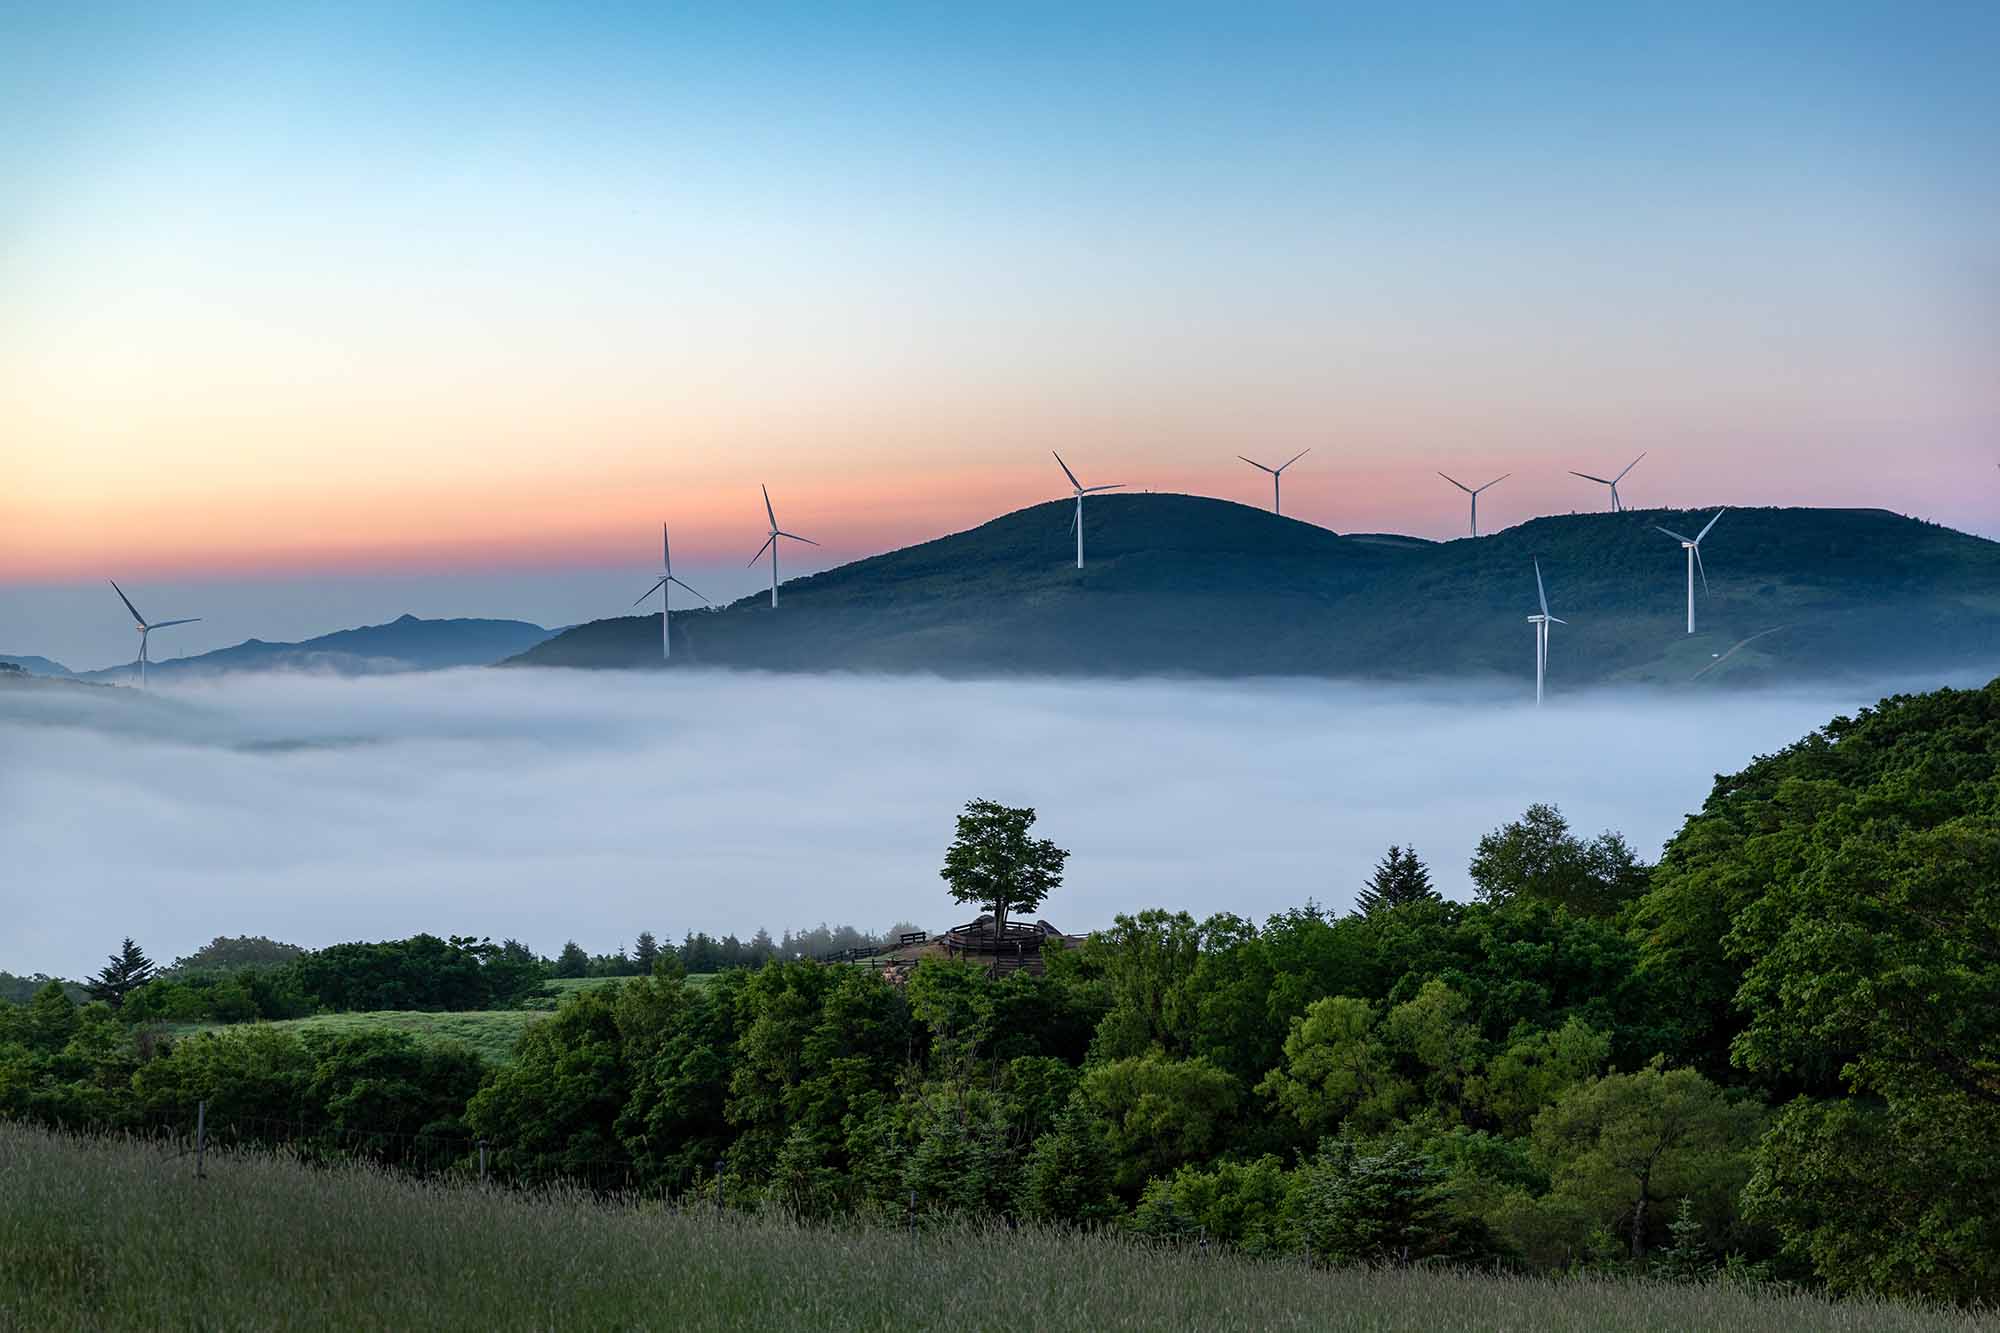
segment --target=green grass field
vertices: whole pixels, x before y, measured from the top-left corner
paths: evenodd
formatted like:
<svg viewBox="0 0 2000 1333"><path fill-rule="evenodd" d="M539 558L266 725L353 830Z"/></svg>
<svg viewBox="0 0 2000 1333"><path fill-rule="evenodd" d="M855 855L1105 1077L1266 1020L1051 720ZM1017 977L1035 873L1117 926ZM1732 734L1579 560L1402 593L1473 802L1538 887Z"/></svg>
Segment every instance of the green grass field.
<svg viewBox="0 0 2000 1333"><path fill-rule="evenodd" d="M599 1203L566 1191L528 1197L409 1181L365 1168L309 1169L270 1155L212 1152L206 1180L194 1180L191 1161L150 1143L74 1139L10 1123L0 1130L0 1328L425 1329L637 1328L732 1329L1039 1329L1628 1330L1651 1329L1961 1331L2000 1326L1962 1313L1870 1302L1831 1303L1812 1296L1619 1281L1546 1281L1419 1271L1333 1271L1141 1246L1109 1236L948 1225L910 1235L900 1230L802 1229L778 1220Z"/></svg>
<svg viewBox="0 0 2000 1333"><path fill-rule="evenodd" d="M493 1064L509 1063L518 1036L527 1026L553 1012L562 999L577 992L615 986L624 978L556 979L545 984L558 994L535 1008L504 1010L445 1012L423 1011L371 1011L322 1014L307 1018L274 1022L270 1026L283 1029L351 1032L373 1029L405 1031L427 1040L451 1040L465 1044ZM169 1035L184 1036L205 1031L228 1031L228 1026L208 1023L164 1024ZM716 974L697 974L686 978L692 984L706 984Z"/></svg>

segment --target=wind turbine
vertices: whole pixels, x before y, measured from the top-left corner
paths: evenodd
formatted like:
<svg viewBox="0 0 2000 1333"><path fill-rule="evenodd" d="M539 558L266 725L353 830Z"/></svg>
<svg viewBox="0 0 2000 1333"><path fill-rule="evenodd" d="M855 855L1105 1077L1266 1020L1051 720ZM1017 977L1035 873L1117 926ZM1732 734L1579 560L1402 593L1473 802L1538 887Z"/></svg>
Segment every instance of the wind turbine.
<svg viewBox="0 0 2000 1333"><path fill-rule="evenodd" d="M1072 520L1072 527L1076 540L1076 567L1080 570L1083 566L1083 531L1082 527L1083 497L1088 494L1120 488L1123 484L1111 484L1085 488L1058 455L1051 451L1059 465L1072 485L1075 499L1075 508Z"/></svg>
<svg viewBox="0 0 2000 1333"><path fill-rule="evenodd" d="M1691 539L1658 525L1655 529L1678 540L1687 552L1687 633L1691 635L1695 632L1694 601L1694 585L1696 570L1700 570L1704 596L1708 591L1708 584L1700 554L1700 544L1725 511L1726 507L1714 515L1696 537Z"/></svg>
<svg viewBox="0 0 2000 1333"><path fill-rule="evenodd" d="M672 574L667 526L663 521L663 573L657 582L636 600L634 606L644 601L655 591L661 591L663 598L663 661L670 659L671 653L670 636L671 586L679 586L707 604L709 600Z"/></svg>
<svg viewBox="0 0 2000 1333"><path fill-rule="evenodd" d="M1526 618L1535 627L1536 641L1536 701L1538 708L1543 702L1545 674L1548 656L1549 626L1554 623L1568 623L1550 614L1538 560L1534 561L1540 613Z"/></svg>
<svg viewBox="0 0 2000 1333"><path fill-rule="evenodd" d="M1471 515L1470 530L1473 537L1477 536L1476 516L1477 512L1477 498L1480 493L1510 476L1512 474L1505 474L1477 488L1468 487L1440 471L1438 475L1471 497Z"/></svg>
<svg viewBox="0 0 2000 1333"><path fill-rule="evenodd" d="M134 619L140 638L140 646L138 662L141 677L140 684L143 689L146 685L148 658L148 642L150 633L155 630L177 625L196 622L202 618L187 618L148 623L113 580L108 580Z"/></svg>
<svg viewBox="0 0 2000 1333"><path fill-rule="evenodd" d="M765 485L762 489L770 525L769 535L766 542L748 564L754 565L768 547L771 555L771 606L775 609L777 605L778 585L778 541L782 537L812 545L820 545L816 541L783 531L777 526L768 491Z"/></svg>
<svg viewBox="0 0 2000 1333"><path fill-rule="evenodd" d="M1618 483L1647 455L1643 450L1642 454L1637 457L1613 478L1607 479L1571 470L1570 474L1588 480L1609 486L1615 512L1622 512L1622 505L1617 489Z"/></svg>
<svg viewBox="0 0 2000 1333"><path fill-rule="evenodd" d="M1309 452L1310 447L1274 469L1239 454L1239 459L1271 475L1273 479L1273 514L1281 513L1279 484L1282 472Z"/></svg>

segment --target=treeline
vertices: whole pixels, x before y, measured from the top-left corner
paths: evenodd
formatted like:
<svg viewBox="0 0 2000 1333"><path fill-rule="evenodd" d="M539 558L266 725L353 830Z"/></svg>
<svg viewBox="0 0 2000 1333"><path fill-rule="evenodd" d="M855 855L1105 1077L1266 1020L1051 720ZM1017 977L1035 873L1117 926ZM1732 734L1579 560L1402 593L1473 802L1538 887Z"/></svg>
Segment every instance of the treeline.
<svg viewBox="0 0 2000 1333"><path fill-rule="evenodd" d="M524 1033L509 1065L483 1069L385 1037L366 1050L263 1028L206 1036L142 1054L108 1006L76 1007L54 986L0 1016L0 1113L118 1124L206 1099L245 1114L426 1126L486 1138L507 1177L532 1183L619 1159L636 1185L715 1191L718 1163L732 1206L899 1219L908 1207L1080 1221L1329 1263L1443 1262L1534 1271L1616 1270L1804 1283L1976 1303L2000 1285L2000 845L2000 681L1984 689L1893 699L1723 779L1650 867L1613 833L1582 837L1546 805L1483 838L1470 866L1477 902L1441 901L1414 850L1394 848L1347 917L1306 905L1264 920L1143 911L1048 959L1047 974L993 977L963 962L925 961L899 986L864 968L776 961L693 984L664 956L651 975L577 993ZM990 886L1023 909L1059 883L1065 851L1026 836L1032 812L973 802L945 861L954 894ZM362 1077L368 1059L396 1076Z"/></svg>
<svg viewBox="0 0 2000 1333"><path fill-rule="evenodd" d="M421 934L403 940L344 943L313 951L259 937L221 937L161 970L130 937L88 983L65 982L42 974L22 979L0 972L0 1000L22 1005L53 983L74 1001L93 999L107 1004L126 1024L248 1022L299 1018L321 1013L399 1010L450 1012L553 1006L560 994L545 983L563 978L614 978L647 975L664 962L692 974L758 967L769 962L813 958L857 945L879 945L912 928L900 923L879 937L852 927L823 925L774 940L762 929L747 946L730 935L721 940L691 931L679 946L660 946L650 932L641 932L632 951L591 957L572 941L553 959L540 956L518 940Z"/></svg>

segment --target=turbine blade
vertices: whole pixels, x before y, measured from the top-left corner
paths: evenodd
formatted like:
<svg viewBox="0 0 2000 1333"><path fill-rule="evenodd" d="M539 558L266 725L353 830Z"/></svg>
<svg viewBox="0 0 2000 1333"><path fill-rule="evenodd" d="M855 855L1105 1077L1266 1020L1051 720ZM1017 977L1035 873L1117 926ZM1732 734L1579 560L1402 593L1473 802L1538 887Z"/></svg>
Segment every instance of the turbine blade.
<svg viewBox="0 0 2000 1333"><path fill-rule="evenodd" d="M1701 578L1704 596L1709 595L1709 584L1705 572L1705 566L1701 556L1698 541L1693 548L1696 566Z"/></svg>
<svg viewBox="0 0 2000 1333"><path fill-rule="evenodd" d="M1052 454L1072 484L1073 488L1081 489L1081 484L1077 479L1074 474L1057 454L1052 449Z"/></svg>
<svg viewBox="0 0 2000 1333"><path fill-rule="evenodd" d="M670 577L662 582L668 582L681 587L690 594L695 596L705 603L712 604L705 596L676 577Z"/></svg>
<svg viewBox="0 0 2000 1333"><path fill-rule="evenodd" d="M1549 610L1542 577L1537 559L1535 563L1535 570L1537 589L1542 615L1546 618L1549 614Z"/></svg>
<svg viewBox="0 0 2000 1333"><path fill-rule="evenodd" d="M144 627L145 623L143 616L136 609L115 582L115 580L107 580L118 594L139 626Z"/></svg>
<svg viewBox="0 0 2000 1333"><path fill-rule="evenodd" d="M1080 518L1081 506L1079 498L1071 516L1069 527L1070 534L1074 535L1077 524Z"/></svg>
<svg viewBox="0 0 2000 1333"><path fill-rule="evenodd" d="M819 543L811 539L787 532L779 531L774 535L788 538L817 546Z"/></svg>
<svg viewBox="0 0 2000 1333"><path fill-rule="evenodd" d="M1122 488L1123 483L1102 485L1086 488L1081 488L1082 493L1086 494Z"/></svg>
<svg viewBox="0 0 2000 1333"><path fill-rule="evenodd" d="M768 492L768 487L760 484L771 527L776 531L775 516Z"/></svg>
<svg viewBox="0 0 2000 1333"><path fill-rule="evenodd" d="M1475 493L1471 489L1440 471L1438 475L1459 489L1469 494Z"/></svg>
<svg viewBox="0 0 2000 1333"><path fill-rule="evenodd" d="M669 578L663 577L650 587L647 591L634 601L633 606L646 600L656 591L669 582Z"/></svg>
<svg viewBox="0 0 2000 1333"><path fill-rule="evenodd" d="M1654 525L1657 530L1678 540L1684 542L1691 540L1678 533L1658 525Z"/></svg>
<svg viewBox="0 0 2000 1333"><path fill-rule="evenodd" d="M775 531L772 535L768 536L765 543L760 546L747 565L755 565L767 549L775 543L776 537Z"/></svg>
<svg viewBox="0 0 2000 1333"><path fill-rule="evenodd" d="M177 619L154 623L147 626L148 631L156 629L187 623L194 623L202 618L196 618Z"/></svg>
<svg viewBox="0 0 2000 1333"><path fill-rule="evenodd" d="M1627 474L1646 456L1646 451L1642 451L1642 453L1623 469L1614 480L1613 484L1617 481L1622 479Z"/></svg>
<svg viewBox="0 0 2000 1333"><path fill-rule="evenodd" d="M1612 485L1616 482L1599 477L1571 470L1569 474L1601 484Z"/></svg>
<svg viewBox="0 0 2000 1333"><path fill-rule="evenodd" d="M667 525L663 522L662 528L663 534L663 569L670 574L671 570L670 548L668 542L668 532Z"/></svg>
<svg viewBox="0 0 2000 1333"><path fill-rule="evenodd" d="M1570 622L1551 616L1547 619L1553 623L1564 624L1566 625Z"/></svg>
<svg viewBox="0 0 2000 1333"><path fill-rule="evenodd" d="M1310 446L1278 467L1275 471L1280 473L1311 451Z"/></svg>
<svg viewBox="0 0 2000 1333"><path fill-rule="evenodd" d="M1697 544L1702 540L1726 511L1726 509L1719 510L1716 514L1700 532L1695 539Z"/></svg>
<svg viewBox="0 0 2000 1333"><path fill-rule="evenodd" d="M1511 474L1503 474L1482 486L1476 489L1480 492L1508 478Z"/></svg>
<svg viewBox="0 0 2000 1333"><path fill-rule="evenodd" d="M1273 469L1239 454L1238 456L1240 460L1268 473L1274 473L1280 469Z"/></svg>

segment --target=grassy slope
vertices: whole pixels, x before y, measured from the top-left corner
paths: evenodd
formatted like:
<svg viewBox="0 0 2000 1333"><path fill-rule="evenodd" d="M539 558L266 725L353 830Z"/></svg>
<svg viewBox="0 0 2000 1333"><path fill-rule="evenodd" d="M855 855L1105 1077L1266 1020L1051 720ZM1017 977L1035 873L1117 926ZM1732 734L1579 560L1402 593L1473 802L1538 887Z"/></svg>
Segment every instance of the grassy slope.
<svg viewBox="0 0 2000 1333"><path fill-rule="evenodd" d="M1962 1330L1992 1326L1952 1312L1625 1282L1565 1283L1419 1272L1327 1272L1036 1230L1013 1233L944 1227L923 1234L795 1229L779 1222L596 1204L569 1194L527 1198L404 1181L362 1169L306 1170L270 1157L213 1152L207 1180L193 1181L189 1161L152 1145L79 1141L0 1123L0 1326L12 1328L501 1329L553 1328L818 1329L1038 1328L1107 1330L1224 1328L1413 1330L1730 1328L1735 1333L1793 1329Z"/></svg>
<svg viewBox="0 0 2000 1333"><path fill-rule="evenodd" d="M1543 517L1487 538L1425 544L1346 536L1231 502L1176 495L1100 496L1089 501L1087 567L1068 565L1065 504L1036 505L971 530L785 584L775 616L761 598L746 598L719 612L676 615L677 664L772 668L1140 674L1173 670L1218 675L1290 673L1397 677L1532 672L1533 559L1541 559L1559 626L1551 671L1559 683L1617 680L1686 681L1750 635L1778 630L1730 655L1705 680L1783 679L1803 674L1985 664L2000 652L2000 544L1875 510L1731 510L1705 544L1714 591L1699 604L1701 635L1684 635L1683 553L1654 523L1688 532L1708 516L1670 510ZM657 666L658 617L627 617L583 624L513 660L529 665Z"/></svg>
<svg viewBox="0 0 2000 1333"><path fill-rule="evenodd" d="M567 994L616 985L621 978L557 979L546 984L559 994L536 1009L445 1012L419 1011L372 1011L322 1014L302 1019L280 1021L270 1026L295 1030L358 1031L380 1028L410 1032L423 1039L459 1041L493 1064L508 1063L518 1036L531 1022L545 1018ZM167 1029L178 1036L201 1031L227 1031L229 1027L213 1024L169 1024ZM692 983L703 984L714 974L698 974L687 978Z"/></svg>

